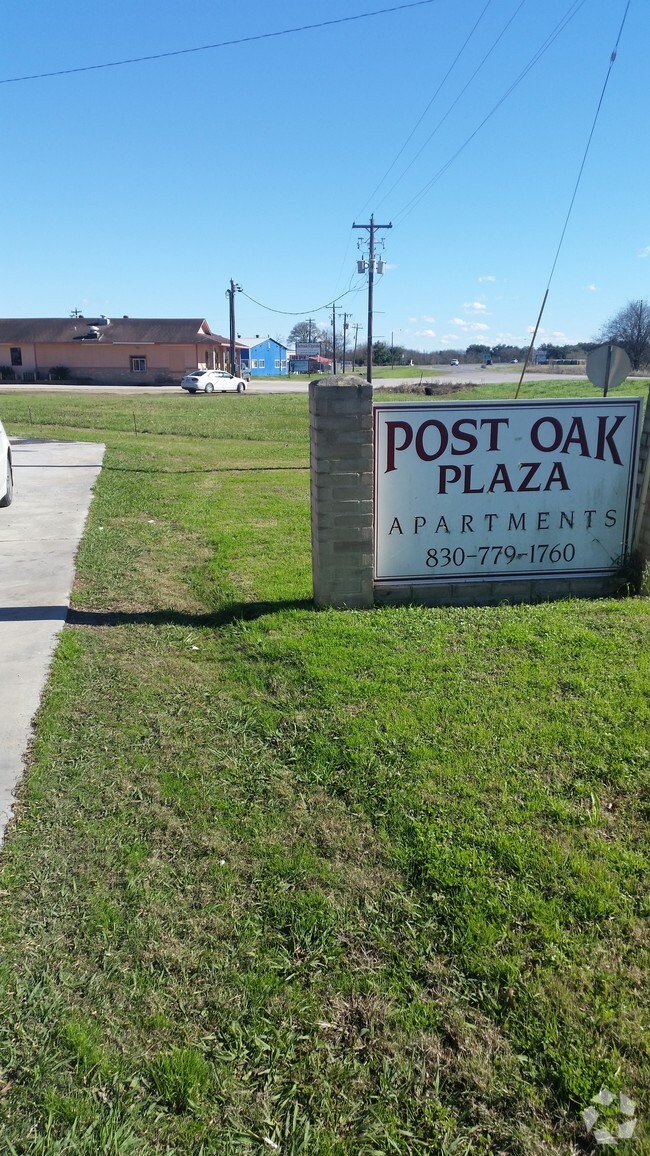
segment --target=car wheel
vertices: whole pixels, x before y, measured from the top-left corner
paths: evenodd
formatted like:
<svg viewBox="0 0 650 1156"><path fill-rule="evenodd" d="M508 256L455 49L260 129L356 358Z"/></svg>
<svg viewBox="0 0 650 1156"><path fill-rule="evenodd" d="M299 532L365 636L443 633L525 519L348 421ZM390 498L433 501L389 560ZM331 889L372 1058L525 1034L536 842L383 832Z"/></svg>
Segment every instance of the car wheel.
<svg viewBox="0 0 650 1156"><path fill-rule="evenodd" d="M7 490L5 495L0 500L0 507L4 508L9 506L12 503L14 490L11 458L8 455L7 462Z"/></svg>
<svg viewBox="0 0 650 1156"><path fill-rule="evenodd" d="M213 393L214 391L214 385L212 382L208 382L205 386L205 392L208 393Z"/></svg>
<svg viewBox="0 0 650 1156"><path fill-rule="evenodd" d="M237 393L241 394L245 390L245 386L243 382L239 382L237 386Z"/></svg>

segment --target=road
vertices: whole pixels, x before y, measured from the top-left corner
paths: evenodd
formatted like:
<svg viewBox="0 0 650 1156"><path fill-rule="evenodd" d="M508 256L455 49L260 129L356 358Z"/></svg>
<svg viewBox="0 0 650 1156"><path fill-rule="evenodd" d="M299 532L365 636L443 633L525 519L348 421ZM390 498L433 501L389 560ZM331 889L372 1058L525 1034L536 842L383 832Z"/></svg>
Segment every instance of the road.
<svg viewBox="0 0 650 1156"><path fill-rule="evenodd" d="M416 385L421 379L423 383L430 381L439 384L481 384L518 383L521 373L521 365L494 366L487 368L479 363L457 367L437 367L429 374L424 369L421 377L383 378L373 373L373 385L377 390L386 389L403 384ZM0 393L44 393L137 394L179 394L179 385L152 386L134 385L80 385L69 383L41 383L31 384L1 383ZM296 381L289 378L283 378L276 381L251 381L246 391L252 395L279 394L307 394L308 382L304 380ZM586 374L555 374L537 369L527 372L526 379L528 383L537 379L586 381ZM359 376L365 380L365 372Z"/></svg>

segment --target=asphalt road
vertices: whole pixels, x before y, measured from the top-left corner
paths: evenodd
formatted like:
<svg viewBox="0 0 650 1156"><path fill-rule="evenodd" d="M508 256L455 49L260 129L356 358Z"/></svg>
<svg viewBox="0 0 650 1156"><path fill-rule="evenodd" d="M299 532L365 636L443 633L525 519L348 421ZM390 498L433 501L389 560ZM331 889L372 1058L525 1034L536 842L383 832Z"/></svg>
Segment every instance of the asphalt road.
<svg viewBox="0 0 650 1156"><path fill-rule="evenodd" d="M178 394L182 391L178 385L155 386L131 385L78 385L70 382L26 384L4 383L0 386L0 394L7 393L39 394L44 393L137 394ZM421 380L425 382L430 381L440 384L479 384L518 383L521 373L521 365L496 366L487 368L479 363L457 367L438 367L428 375L424 369ZM247 387L247 393L259 395L270 394L307 394L308 382L304 380L297 381L287 377L273 381L262 381L253 379ZM555 374L537 369L527 372L525 381L544 380L586 380L586 374ZM383 378L373 373L373 386L379 390L402 384L418 384L420 377ZM190 402L197 401L187 395ZM360 376L365 380L365 370Z"/></svg>
<svg viewBox="0 0 650 1156"><path fill-rule="evenodd" d="M32 439L12 439L15 492L13 505L0 511L0 680L3 698L0 722L0 844L12 812L15 788L23 772L24 758L32 738L32 720L40 703L56 642L67 616L69 596L74 578L76 554L92 496L92 489L102 465L104 446L92 443L61 442Z"/></svg>

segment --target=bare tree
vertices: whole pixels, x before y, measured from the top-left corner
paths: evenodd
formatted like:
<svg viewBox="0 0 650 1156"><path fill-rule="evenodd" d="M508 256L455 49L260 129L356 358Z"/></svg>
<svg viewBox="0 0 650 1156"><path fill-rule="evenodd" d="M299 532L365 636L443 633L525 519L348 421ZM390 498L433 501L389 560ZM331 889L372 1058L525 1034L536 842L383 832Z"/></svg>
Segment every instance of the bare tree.
<svg viewBox="0 0 650 1156"><path fill-rule="evenodd" d="M326 331L320 328L312 321L302 321L295 324L287 336L287 342L288 346L295 345L296 341L301 342L322 342L327 340L327 335Z"/></svg>
<svg viewBox="0 0 650 1156"><path fill-rule="evenodd" d="M630 302L614 316L607 321L600 331L599 337L601 341L614 342L625 349L635 371L650 360L650 303L640 299Z"/></svg>

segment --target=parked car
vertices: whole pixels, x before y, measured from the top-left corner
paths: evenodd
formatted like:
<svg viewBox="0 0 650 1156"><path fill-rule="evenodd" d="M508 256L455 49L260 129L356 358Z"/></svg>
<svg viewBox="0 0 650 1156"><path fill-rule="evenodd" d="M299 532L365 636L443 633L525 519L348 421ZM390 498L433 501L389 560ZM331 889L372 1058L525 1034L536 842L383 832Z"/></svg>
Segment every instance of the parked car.
<svg viewBox="0 0 650 1156"><path fill-rule="evenodd" d="M236 377L226 371L197 369L182 379L180 387L191 393L202 391L207 393L232 391L243 393L246 388L246 381L240 377Z"/></svg>
<svg viewBox="0 0 650 1156"><path fill-rule="evenodd" d="M449 364L451 365L449 366L459 366L460 362L459 363L459 359L451 359Z"/></svg>
<svg viewBox="0 0 650 1156"><path fill-rule="evenodd" d="M12 453L10 443L2 424L0 421L0 507L7 507L12 503L14 493L12 459Z"/></svg>

